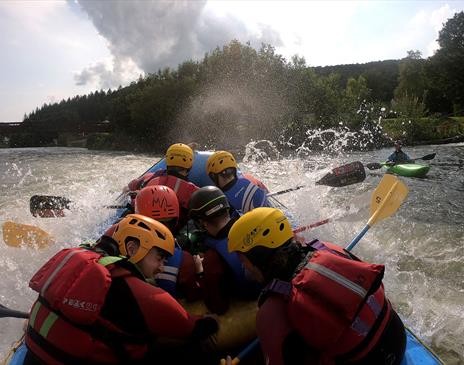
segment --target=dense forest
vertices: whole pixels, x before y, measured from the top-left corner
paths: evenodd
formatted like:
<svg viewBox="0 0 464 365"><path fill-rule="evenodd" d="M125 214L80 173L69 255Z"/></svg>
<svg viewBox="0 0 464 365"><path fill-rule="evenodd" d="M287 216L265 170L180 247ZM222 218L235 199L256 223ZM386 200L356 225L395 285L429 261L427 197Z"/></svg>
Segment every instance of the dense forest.
<svg viewBox="0 0 464 365"><path fill-rule="evenodd" d="M446 22L439 34L438 42L440 47L432 57L424 59L418 51L409 51L404 59L322 67L309 67L304 58L297 57L287 60L277 53L272 45L264 44L258 50L235 40L207 54L199 61L187 60L175 69L168 68L143 76L126 87L79 96L53 104L46 104L27 114L16 132L9 135L9 146L53 145L64 133L79 133L87 136L87 145L91 147L161 152L173 141L196 142L202 147L237 149L252 140L269 140L281 147L306 145L310 148L320 148L323 142L314 140L314 131L332 131L323 138L331 138L340 131L355 132L347 148L368 148L387 143L392 138L402 138L409 142L428 140L464 134L464 119L459 116L464 114L464 12L460 12Z"/></svg>

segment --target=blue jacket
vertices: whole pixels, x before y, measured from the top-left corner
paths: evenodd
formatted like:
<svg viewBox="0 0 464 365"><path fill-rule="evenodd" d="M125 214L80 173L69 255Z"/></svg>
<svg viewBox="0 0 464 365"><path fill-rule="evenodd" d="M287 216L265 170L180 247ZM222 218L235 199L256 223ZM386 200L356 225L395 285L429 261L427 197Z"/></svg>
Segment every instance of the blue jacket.
<svg viewBox="0 0 464 365"><path fill-rule="evenodd" d="M181 265L182 265L183 253L182 249L176 244L175 250L173 255L168 258L164 266L164 271L156 275L156 282L158 286L166 291L170 294L177 299L178 295L176 288L177 284L177 279Z"/></svg>
<svg viewBox="0 0 464 365"><path fill-rule="evenodd" d="M236 210L245 213L257 207L272 207L267 198L265 191L252 183L248 180L239 176L231 186L227 186L222 189L228 200L230 205Z"/></svg>
<svg viewBox="0 0 464 365"><path fill-rule="evenodd" d="M394 162L395 164L404 163L408 163L413 162L408 155L404 152L400 150L399 152L395 151L388 157L387 162Z"/></svg>

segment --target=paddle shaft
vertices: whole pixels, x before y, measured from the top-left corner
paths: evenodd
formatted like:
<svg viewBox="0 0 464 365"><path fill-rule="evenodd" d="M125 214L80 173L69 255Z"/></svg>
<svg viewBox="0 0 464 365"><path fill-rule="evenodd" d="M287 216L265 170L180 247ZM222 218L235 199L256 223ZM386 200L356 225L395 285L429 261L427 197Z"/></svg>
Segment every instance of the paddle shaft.
<svg viewBox="0 0 464 365"><path fill-rule="evenodd" d="M355 247L362 237L366 234L370 227L376 223L378 217L382 211L385 205L389 200L393 193L393 192L398 184L398 180L394 182L394 183L390 188L386 196L382 201L379 206L371 217L366 225L351 242L345 249L348 251L350 251Z"/></svg>
<svg viewBox="0 0 464 365"><path fill-rule="evenodd" d="M297 186L293 188L290 188L276 192L267 194L267 197L271 197L281 195L290 192L298 190L305 187L304 185L300 185L302 186Z"/></svg>
<svg viewBox="0 0 464 365"><path fill-rule="evenodd" d="M20 311L12 310L0 304L0 318L8 317L19 318L29 318L29 313Z"/></svg>
<svg viewBox="0 0 464 365"><path fill-rule="evenodd" d="M313 228L329 223L330 219L328 218L306 226L299 227L294 230L293 231L294 234L296 234Z"/></svg>

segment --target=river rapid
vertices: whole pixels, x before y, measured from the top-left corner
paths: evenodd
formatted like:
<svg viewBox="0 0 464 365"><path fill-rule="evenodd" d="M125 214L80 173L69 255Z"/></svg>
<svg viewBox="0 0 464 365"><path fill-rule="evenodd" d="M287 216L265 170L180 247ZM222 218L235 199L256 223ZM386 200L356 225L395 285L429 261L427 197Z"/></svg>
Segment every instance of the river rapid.
<svg viewBox="0 0 464 365"><path fill-rule="evenodd" d="M437 152L427 179L401 178L409 188L410 193L396 214L373 226L353 252L366 261L386 264L385 287L388 296L406 324L449 365L464 363L464 144L424 146L405 149L411 157L419 157L433 152ZM7 246L0 237L0 275L0 303L12 309L28 311L36 295L28 286L28 281L37 269L60 248L74 246L97 237L107 225L114 212L103 207L113 202L127 182L141 174L158 159L154 156L117 152L100 152L71 148L32 148L28 149L0 149L0 224L10 221L37 226L51 234L57 242L42 251L32 247L15 248ZM301 224L309 224L327 218L332 221L305 234L306 238L317 237L344 246L362 229L369 217L370 195L381 179L382 170L368 171L365 182L342 188L318 187L313 183L334 167L356 160L366 163L384 161L391 151L384 149L375 151L333 155L317 154L291 159L276 159L265 163L248 158L249 162L241 164L241 169L263 180L272 192L299 185L307 185L304 189L280 196L279 200L289 208ZM29 198L35 194L66 196L72 200L72 208L64 218L34 218L29 211ZM0 358L4 357L10 346L22 334L23 320L11 318L0 318Z"/></svg>

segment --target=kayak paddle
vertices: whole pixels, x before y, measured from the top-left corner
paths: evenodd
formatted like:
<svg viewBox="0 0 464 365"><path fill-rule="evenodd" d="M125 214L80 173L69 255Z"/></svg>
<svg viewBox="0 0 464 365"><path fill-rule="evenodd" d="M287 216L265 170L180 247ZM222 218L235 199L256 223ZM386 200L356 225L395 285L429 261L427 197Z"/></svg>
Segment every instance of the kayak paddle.
<svg viewBox="0 0 464 365"><path fill-rule="evenodd" d="M390 166L390 164L384 163L377 163L373 162L375 163L370 163L366 164L366 167L371 170L374 170L382 168L384 166ZM436 153L431 153L433 154L429 154L422 157L411 159L411 161L422 160L426 161L434 159L436 155Z"/></svg>
<svg viewBox="0 0 464 365"><path fill-rule="evenodd" d="M2 228L3 234L3 239L6 244L13 247L19 247L21 244L32 245L36 244L39 248L45 248L54 242L51 236L46 232L38 227L30 225L22 224L8 221L3 224Z"/></svg>
<svg viewBox="0 0 464 365"><path fill-rule="evenodd" d="M346 246L345 250L351 251L365 234L369 228L379 221L392 215L395 213L408 193L408 189L404 183L396 177L387 173L382 179L380 183L374 191L371 197L371 205L370 210L371 216L367 224L363 229L353 240L350 244ZM232 364L237 364L257 346L259 345L259 339L256 338L232 360ZM226 359L221 359L220 365L226 364Z"/></svg>
<svg viewBox="0 0 464 365"><path fill-rule="evenodd" d="M1 304L0 305L0 318L10 317L19 318L29 318L29 313L20 311L13 310L6 307Z"/></svg>

